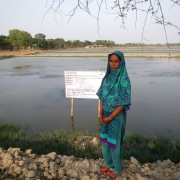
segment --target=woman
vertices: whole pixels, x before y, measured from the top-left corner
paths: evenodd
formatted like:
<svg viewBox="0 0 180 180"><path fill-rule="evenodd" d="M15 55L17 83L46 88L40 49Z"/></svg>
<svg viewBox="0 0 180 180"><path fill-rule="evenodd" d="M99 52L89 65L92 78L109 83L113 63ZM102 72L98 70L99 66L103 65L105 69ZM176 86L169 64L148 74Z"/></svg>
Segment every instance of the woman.
<svg viewBox="0 0 180 180"><path fill-rule="evenodd" d="M101 128L100 131L100 140L102 143L102 151L104 160L106 165L97 173L103 174L112 178L116 178L117 176L122 174L122 145L124 141L125 137L126 115L126 111L130 109L131 101L131 85L125 65L125 61L123 53L119 51L116 51L108 55L108 59L107 70L97 94L101 102L100 109ZM110 171L110 168L113 168L113 171Z"/></svg>

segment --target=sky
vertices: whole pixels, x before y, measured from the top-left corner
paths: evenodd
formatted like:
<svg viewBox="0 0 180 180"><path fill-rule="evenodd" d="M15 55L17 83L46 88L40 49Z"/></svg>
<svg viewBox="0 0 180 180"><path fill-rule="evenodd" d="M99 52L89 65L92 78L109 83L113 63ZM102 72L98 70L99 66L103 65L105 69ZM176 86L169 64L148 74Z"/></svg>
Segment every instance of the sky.
<svg viewBox="0 0 180 180"><path fill-rule="evenodd" d="M87 13L81 10L77 10L74 16L68 21L69 17L62 14L61 15L56 12L56 16L52 10L48 11L49 7L51 7L53 0L0 0L0 35L4 35L8 36L8 31L14 29L24 30L29 33L33 36L38 33L42 33L46 35L46 39L50 39L63 38L65 41L70 40L78 40L82 41L87 40L91 41L102 40L111 40L117 43L141 43L145 17L146 16L145 12L139 12L137 15L137 22L136 19L136 15L135 11L129 11L126 21L126 29L121 28L121 19L115 17L118 16L112 13L115 12L111 9L113 1L108 1L112 3L107 5L108 12L106 9L106 6L103 4L99 18L99 26L97 24L97 20L91 16ZM147 19L146 24L144 30L144 40L142 42L148 44L155 44L159 43L164 44L166 43L166 37L163 26L155 24L155 20L153 20L150 15ZM170 9L173 3L169 0L164 0L162 5L163 9L164 16L166 21L174 24L180 28L180 6L174 6ZM180 43L180 35L178 34L179 30L169 25L166 30L168 38L168 43ZM73 7L75 0L65 0L62 6L61 11L64 13L68 14ZM90 10L93 15L97 17L97 9L98 11L96 0L90 6ZM54 4L53 8L57 7L57 4ZM99 34L98 31L98 27L99 27ZM56 3L60 2L58 0ZM145 6L145 4L141 6Z"/></svg>

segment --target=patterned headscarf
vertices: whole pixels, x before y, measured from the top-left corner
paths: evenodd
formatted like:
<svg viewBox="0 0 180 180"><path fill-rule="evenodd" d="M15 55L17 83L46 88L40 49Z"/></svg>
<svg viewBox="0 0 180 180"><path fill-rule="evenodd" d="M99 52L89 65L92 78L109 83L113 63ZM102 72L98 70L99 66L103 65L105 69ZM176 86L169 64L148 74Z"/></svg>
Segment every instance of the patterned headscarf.
<svg viewBox="0 0 180 180"><path fill-rule="evenodd" d="M108 55L108 59L107 70L105 75L103 79L100 87L97 93L96 93L103 104L103 108L108 111L111 112L118 106L123 106L125 110L128 110L130 108L131 102L131 85L130 80L128 76L127 70L125 65L125 61L123 53L119 51L116 51ZM117 55L120 59L120 66L114 71L112 71L109 64L111 55L113 55L113 54Z"/></svg>

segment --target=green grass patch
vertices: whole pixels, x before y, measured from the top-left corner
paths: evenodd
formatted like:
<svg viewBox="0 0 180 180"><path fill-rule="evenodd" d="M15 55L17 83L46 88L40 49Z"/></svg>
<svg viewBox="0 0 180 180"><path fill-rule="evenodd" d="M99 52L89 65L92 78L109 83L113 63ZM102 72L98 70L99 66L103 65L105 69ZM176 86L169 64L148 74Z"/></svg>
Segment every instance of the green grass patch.
<svg viewBox="0 0 180 180"><path fill-rule="evenodd" d="M9 58L13 58L15 56L12 55L8 55L10 56L0 56L0 60L4 60Z"/></svg>
<svg viewBox="0 0 180 180"><path fill-rule="evenodd" d="M86 132L77 132L73 133L62 130L55 130L52 132L48 131L44 132L40 132L36 131L32 134L27 133L27 129L19 124L5 123L0 123L0 147L7 149L10 147L17 147L24 151L27 149L32 149L34 153L40 155L49 153L53 151L61 155L73 155L76 157L95 159L102 158L101 147L100 142L98 145L94 145L90 140L94 137L98 137L98 135L93 135ZM172 140L162 136L158 136L154 135L153 136L134 134L126 131L126 137L125 142L123 146L123 153L124 159L128 159L132 156L139 160L142 163L154 162L158 160L164 160L169 159L175 163L180 163L180 139Z"/></svg>
<svg viewBox="0 0 180 180"><path fill-rule="evenodd" d="M17 147L24 151L27 149L32 149L34 153L39 155L44 154L50 153L50 152L54 151L58 154L65 155L69 155L67 156L74 155L75 157L90 158L97 159L102 156L100 149L100 145L96 146L92 144L88 141L83 140L83 136L87 135L87 133L76 132L74 133L70 133L66 131L62 130L55 130L52 132L47 131L42 133L37 131L32 134L30 134L26 133L26 128L22 127L21 126L17 124L5 123L0 123L0 147L7 149L10 147Z"/></svg>

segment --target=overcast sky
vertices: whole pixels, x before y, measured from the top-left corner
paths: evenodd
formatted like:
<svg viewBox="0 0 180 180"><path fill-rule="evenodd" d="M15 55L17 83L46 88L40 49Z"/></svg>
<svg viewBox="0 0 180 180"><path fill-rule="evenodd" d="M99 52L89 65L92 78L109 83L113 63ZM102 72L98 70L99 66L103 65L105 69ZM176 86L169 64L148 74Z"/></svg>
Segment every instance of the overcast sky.
<svg viewBox="0 0 180 180"><path fill-rule="evenodd" d="M46 35L46 39L54 38L62 38L67 41L68 40L78 40L82 41L87 40L92 41L105 39L114 41L117 43L126 43L130 42L135 43L140 43L141 41L142 34L145 16L145 13L138 13L136 26L135 28L136 17L135 10L133 13L129 13L126 22L126 30L120 27L121 23L120 19L116 19L116 15L104 13L106 9L104 5L100 14L99 31L100 36L97 35L98 28L96 19L90 16L86 13L82 11L78 10L75 15L71 19L67 25L68 19L66 16L61 17L58 13L54 18L54 12L50 11L46 13L48 9L51 5L52 0L47 1L45 0L0 0L0 35L8 35L8 31L12 29L16 29L23 30L29 32L33 36L38 33L42 33ZM149 16L146 23L144 34L144 36L148 41L143 40L143 43L166 43L166 39L163 27L154 23L155 21ZM162 1L163 4L165 20L174 24L180 27L180 6L174 6L169 10L172 4L169 0L164 0L166 1ZM180 43L180 35L178 34L179 30L171 26L167 27L168 41L170 43ZM73 4L71 3L77 0L65 0L65 3L62 7L62 11L67 14L71 9ZM90 5L91 11L97 17L97 4L95 3ZM112 12L110 7L113 6L108 4L108 13Z"/></svg>

